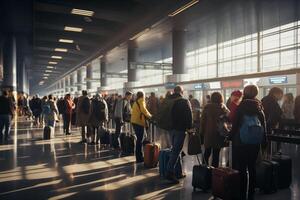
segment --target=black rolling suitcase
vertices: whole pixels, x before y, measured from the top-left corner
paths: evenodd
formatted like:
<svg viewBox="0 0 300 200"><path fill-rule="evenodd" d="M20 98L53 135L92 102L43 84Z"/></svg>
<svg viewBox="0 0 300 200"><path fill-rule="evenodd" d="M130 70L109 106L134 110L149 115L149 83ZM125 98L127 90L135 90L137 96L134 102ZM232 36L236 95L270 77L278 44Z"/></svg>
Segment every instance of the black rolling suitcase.
<svg viewBox="0 0 300 200"><path fill-rule="evenodd" d="M45 126L43 132L43 136L44 140L50 140L51 138L51 134L52 128L49 126Z"/></svg>
<svg viewBox="0 0 300 200"><path fill-rule="evenodd" d="M272 161L274 161L278 163L279 164L278 175L278 188L281 189L289 188L291 184L292 180L292 161L290 157L285 155L276 155L272 157Z"/></svg>
<svg viewBox="0 0 300 200"><path fill-rule="evenodd" d="M135 136L131 134L126 134L124 133L120 135L121 147L122 153L127 155L130 154L134 154L135 148L135 144L136 140Z"/></svg>
<svg viewBox="0 0 300 200"><path fill-rule="evenodd" d="M279 174L278 176L279 170L279 163L274 161L267 160L263 160L257 164L256 171L256 184L257 188L258 188L265 193L268 194L277 192L278 188Z"/></svg>
<svg viewBox="0 0 300 200"><path fill-rule="evenodd" d="M206 192L211 188L212 176L212 168L205 164L201 164L197 155L197 159L199 163L199 165L195 165L193 168L192 182L193 190L196 191L196 189L200 189L204 192Z"/></svg>

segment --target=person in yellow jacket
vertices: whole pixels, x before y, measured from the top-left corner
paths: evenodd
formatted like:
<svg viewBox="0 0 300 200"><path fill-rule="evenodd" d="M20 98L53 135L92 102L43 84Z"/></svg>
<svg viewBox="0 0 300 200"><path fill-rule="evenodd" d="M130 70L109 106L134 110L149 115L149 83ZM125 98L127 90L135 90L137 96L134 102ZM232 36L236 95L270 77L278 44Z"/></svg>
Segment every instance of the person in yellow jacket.
<svg viewBox="0 0 300 200"><path fill-rule="evenodd" d="M151 119L152 115L149 112L146 107L145 99L145 95L143 92L139 91L138 93L137 91L137 96L136 100L133 105L132 109L131 118L131 122L133 126L133 128L137 138L136 145L136 152L135 150L136 158L136 162L139 163L144 161L142 150L142 142L144 134L144 130L146 126L146 119Z"/></svg>

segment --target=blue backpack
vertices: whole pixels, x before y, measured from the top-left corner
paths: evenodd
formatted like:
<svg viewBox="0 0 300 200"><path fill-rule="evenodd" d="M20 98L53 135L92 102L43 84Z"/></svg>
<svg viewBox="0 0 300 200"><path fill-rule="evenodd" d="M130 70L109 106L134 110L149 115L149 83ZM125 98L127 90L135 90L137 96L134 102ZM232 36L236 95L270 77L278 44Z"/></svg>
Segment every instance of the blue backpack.
<svg viewBox="0 0 300 200"><path fill-rule="evenodd" d="M264 131L264 129L260 121L256 115L251 116L245 115L243 119L243 121L242 125L240 129L240 138L242 143L245 144L261 144L263 139Z"/></svg>
<svg viewBox="0 0 300 200"><path fill-rule="evenodd" d="M49 103L45 103L43 106L43 114L48 115L51 113L51 108Z"/></svg>

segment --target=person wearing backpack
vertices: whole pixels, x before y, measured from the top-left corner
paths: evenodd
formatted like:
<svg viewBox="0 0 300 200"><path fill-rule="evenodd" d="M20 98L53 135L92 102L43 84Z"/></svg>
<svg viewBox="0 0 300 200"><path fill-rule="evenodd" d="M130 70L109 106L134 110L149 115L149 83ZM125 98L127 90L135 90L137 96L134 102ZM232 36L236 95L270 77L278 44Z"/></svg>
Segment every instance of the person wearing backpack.
<svg viewBox="0 0 300 200"><path fill-rule="evenodd" d="M171 121L171 128L169 131L171 137L172 145L170 156L167 167L166 179L176 184L179 183L178 178L185 177L185 174L181 172L180 177L176 176L176 166L178 162L181 167L182 163L181 155L183 146L186 134L186 132L191 132L193 120L192 116L192 112L191 105L188 99L183 98L183 88L180 86L176 86L174 89L174 93L168 98L174 100L171 110L170 116L169 120Z"/></svg>
<svg viewBox="0 0 300 200"><path fill-rule="evenodd" d="M145 99L145 95L143 91L138 91L136 96L136 100L133 105L132 107L131 120L135 134L137 138L136 143L136 148L135 152L136 158L136 162L139 163L144 162L144 159L142 151L142 143L144 135L144 130L146 126L146 119L151 119L152 115L149 112L146 107Z"/></svg>
<svg viewBox="0 0 300 200"><path fill-rule="evenodd" d="M261 144L266 145L266 135L267 131L266 126L266 122L264 113L262 103L256 98L258 94L258 87L254 85L249 85L244 88L243 94L243 98L240 104L237 109L236 114L233 120L232 135L232 159L233 168L240 172L240 184L241 188L240 192L241 196L240 199L250 199L250 200L254 199L255 188L256 166L256 160L257 160ZM247 169L249 176L249 181L247 179ZM249 188L247 188L247 183L249 182ZM248 192L248 198L246 197Z"/></svg>
<svg viewBox="0 0 300 200"><path fill-rule="evenodd" d="M224 99L221 93L217 92L213 92L211 96L211 102L206 105L203 110L201 118L200 133L204 139L204 145L205 149L204 156L206 163L209 163L209 158L212 153L212 166L216 168L219 166L219 155L221 148L225 147L226 145L224 141L225 140L224 136L217 127L222 126L217 123L223 123L222 119L226 118L229 114L229 111L224 103Z"/></svg>
<svg viewBox="0 0 300 200"><path fill-rule="evenodd" d="M88 126L89 119L90 105L90 100L87 95L88 95L86 90L82 90L82 97L81 95L78 99L76 111L77 118L76 121L76 125L80 127L81 127L81 132L82 138L81 143L86 143L87 141L86 135Z"/></svg>
<svg viewBox="0 0 300 200"><path fill-rule="evenodd" d="M58 119L57 114L58 116L58 110L55 102L53 98L53 95L49 94L51 95L48 95L48 101L45 102L44 107L44 116L45 126L49 126L54 128L55 127L55 123Z"/></svg>
<svg viewBox="0 0 300 200"><path fill-rule="evenodd" d="M101 94L96 94L94 98L91 101L90 111L89 116L89 125L91 126L92 132L91 137L92 139L90 145L93 145L98 144L99 138L98 134L100 126L102 128L104 128L104 124L108 121L108 107L106 101L102 98ZM96 143L95 141L96 138Z"/></svg>

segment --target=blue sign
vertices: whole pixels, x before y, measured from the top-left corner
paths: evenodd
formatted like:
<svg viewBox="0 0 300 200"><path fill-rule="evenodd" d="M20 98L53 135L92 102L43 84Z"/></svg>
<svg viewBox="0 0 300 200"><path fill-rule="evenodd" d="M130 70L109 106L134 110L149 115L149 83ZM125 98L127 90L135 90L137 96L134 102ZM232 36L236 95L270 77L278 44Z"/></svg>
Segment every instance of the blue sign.
<svg viewBox="0 0 300 200"><path fill-rule="evenodd" d="M203 89L203 83L199 83L199 84L194 85L194 89L196 90L200 90Z"/></svg>
<svg viewBox="0 0 300 200"><path fill-rule="evenodd" d="M269 83L272 84L281 84L288 83L288 81L287 76L281 76L279 77L270 77L269 79Z"/></svg>
<svg viewBox="0 0 300 200"><path fill-rule="evenodd" d="M176 87L176 83L165 83L165 88L168 89L174 89Z"/></svg>

